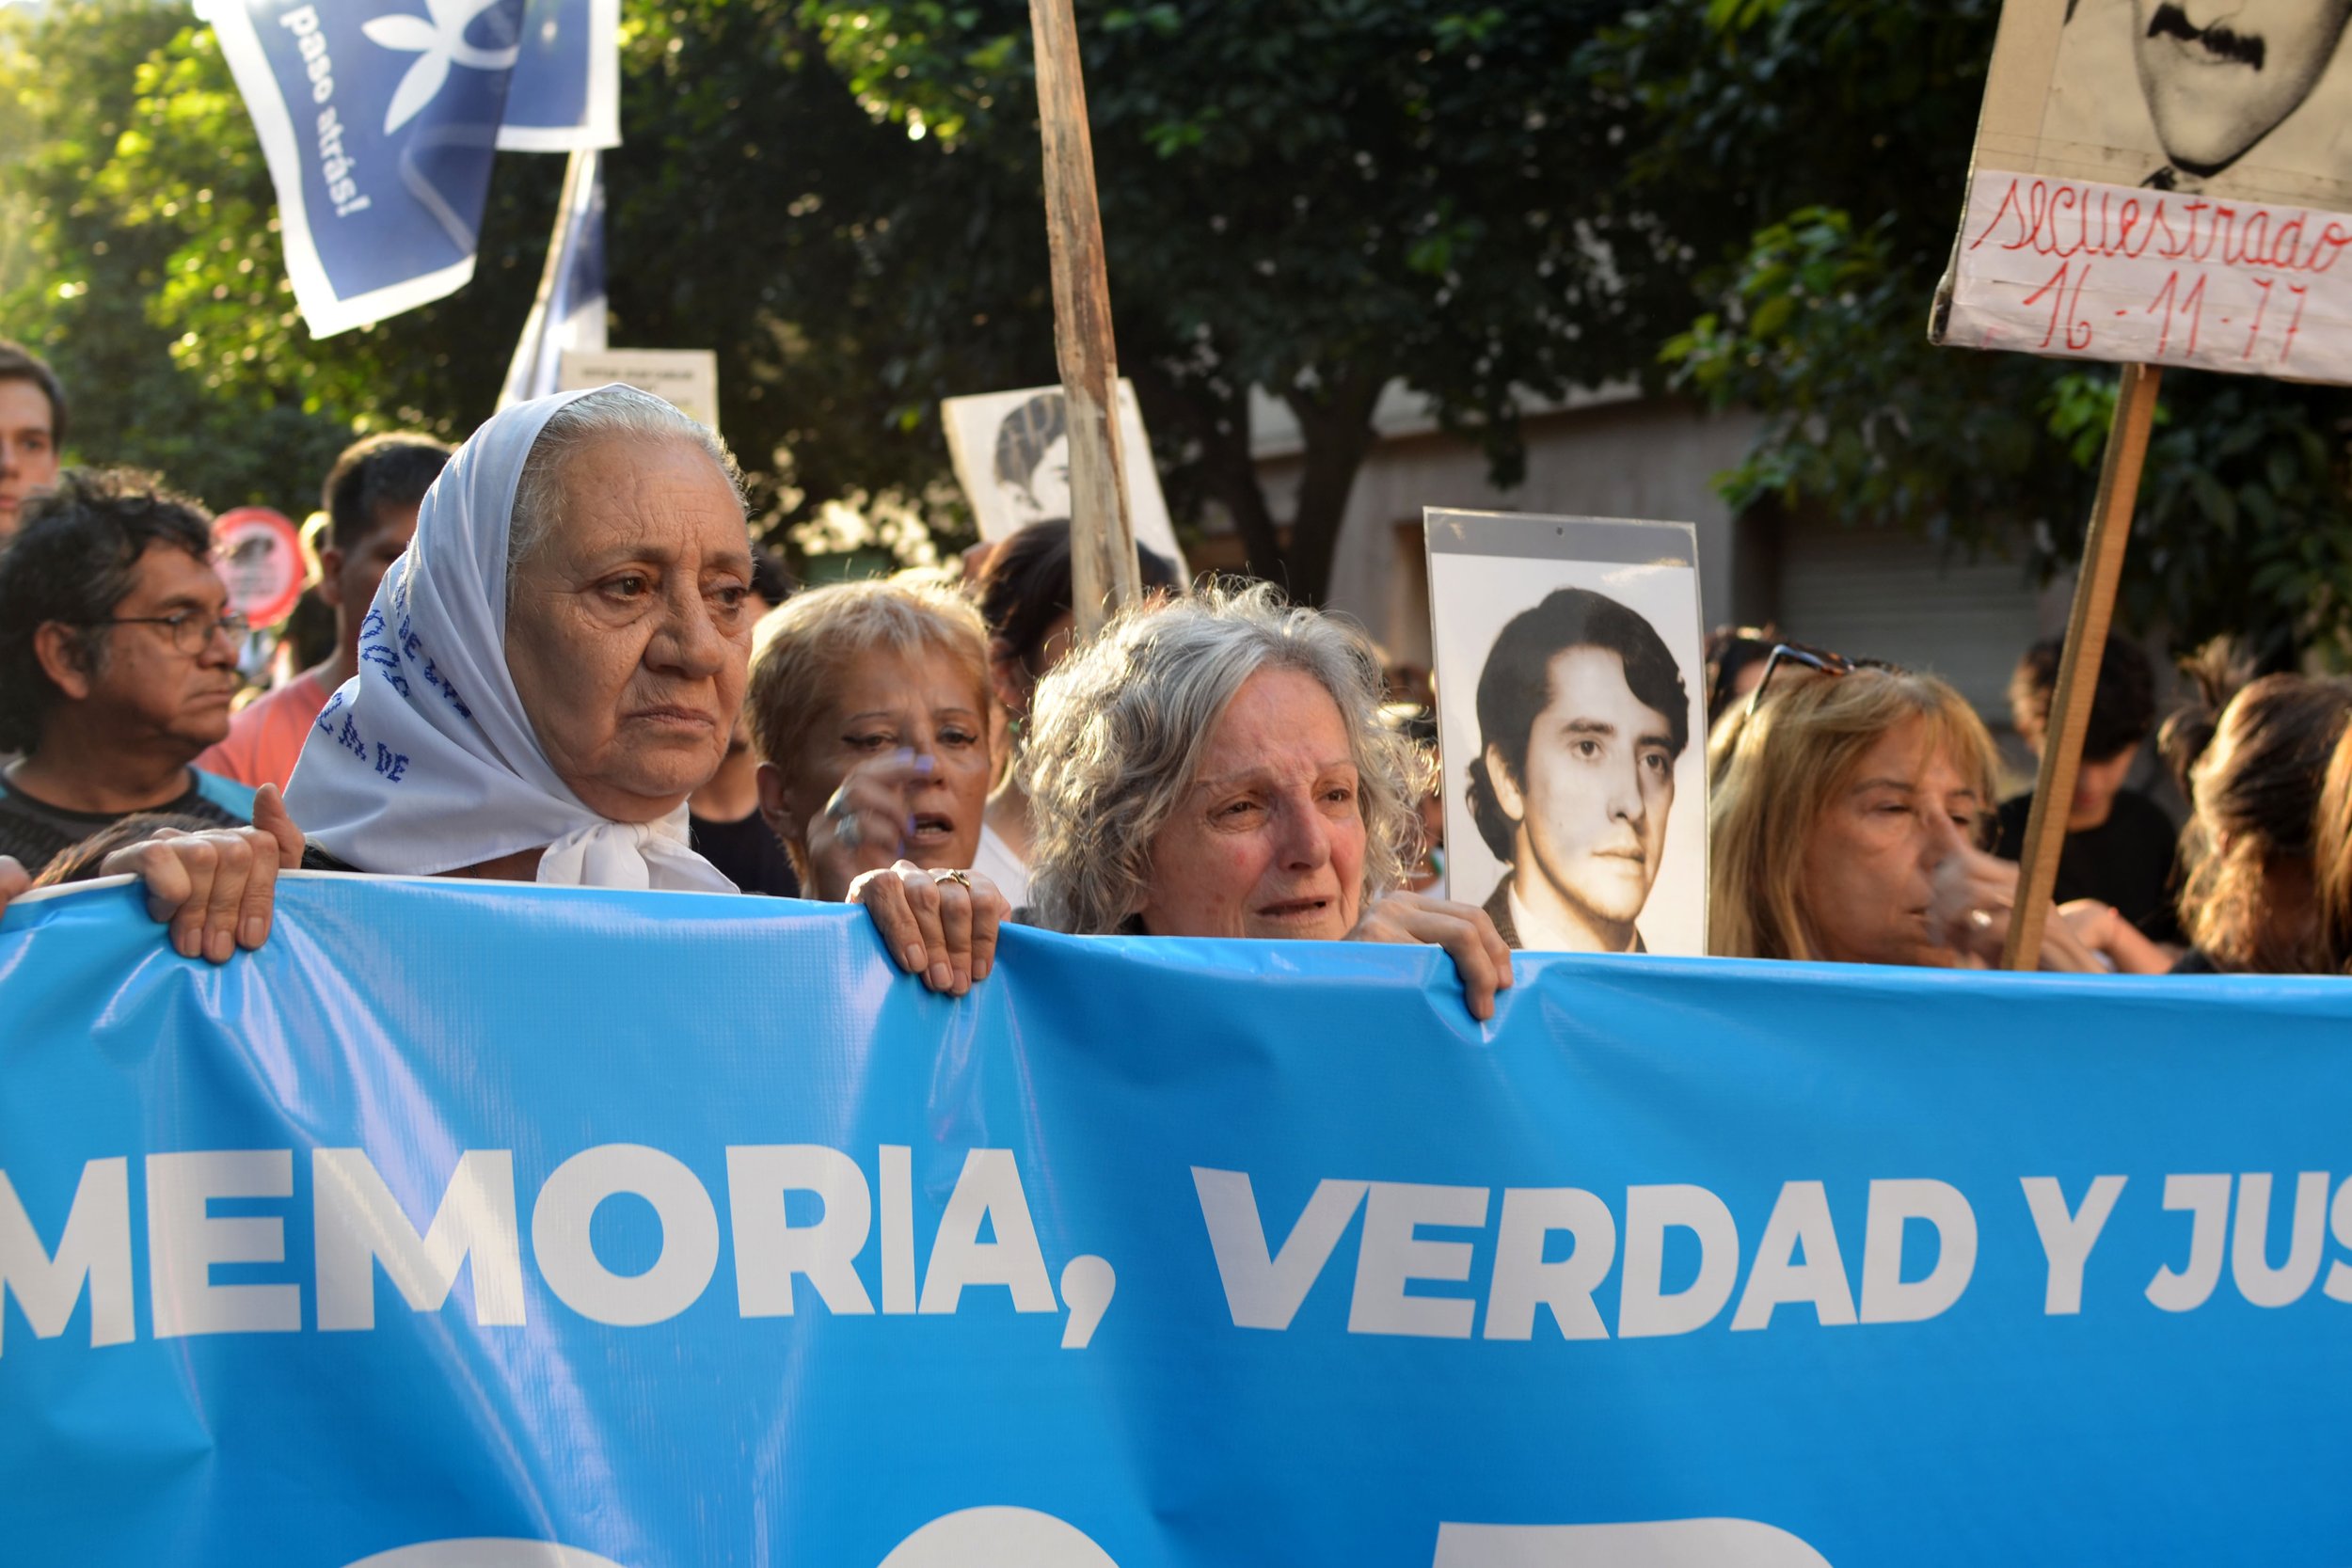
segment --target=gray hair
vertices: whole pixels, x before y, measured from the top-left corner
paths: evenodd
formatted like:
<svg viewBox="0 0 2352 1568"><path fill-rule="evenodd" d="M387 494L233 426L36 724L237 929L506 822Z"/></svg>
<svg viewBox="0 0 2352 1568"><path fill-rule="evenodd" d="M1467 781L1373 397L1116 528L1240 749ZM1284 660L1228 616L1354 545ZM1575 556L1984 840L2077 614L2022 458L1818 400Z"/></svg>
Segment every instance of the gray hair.
<svg viewBox="0 0 2352 1568"><path fill-rule="evenodd" d="M1353 624L1308 608L1288 606L1271 584L1215 584L1173 604L1150 601L1124 610L1095 640L1058 664L1041 684L1033 706L1034 729L1020 764L1033 818L1028 886L1035 917L1046 927L1082 935L1117 931L1147 899L1152 842L1192 787L1216 721L1248 678L1262 669L1291 669L1311 675L1332 697L1348 733L1367 840L1362 894L1365 901L1400 884L1420 832L1417 805L1432 771L1420 748L1378 722L1384 684L1378 654Z"/></svg>
<svg viewBox="0 0 2352 1568"><path fill-rule="evenodd" d="M666 401L624 384L612 384L595 389L565 404L549 417L532 444L518 477L507 541L507 598L511 607L518 567L550 537L566 509L562 475L569 459L583 448L606 439L620 438L688 444L710 458L741 500L741 474L733 456L719 436Z"/></svg>

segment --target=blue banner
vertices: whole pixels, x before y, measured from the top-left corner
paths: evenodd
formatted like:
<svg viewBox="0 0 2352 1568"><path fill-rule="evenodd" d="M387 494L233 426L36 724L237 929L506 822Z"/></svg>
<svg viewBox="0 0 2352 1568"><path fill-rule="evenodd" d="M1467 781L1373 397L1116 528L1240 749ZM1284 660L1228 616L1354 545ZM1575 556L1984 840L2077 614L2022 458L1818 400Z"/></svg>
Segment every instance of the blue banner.
<svg viewBox="0 0 2352 1568"><path fill-rule="evenodd" d="M470 278L493 157L501 145L550 150L616 143L616 0L198 0L198 15L213 24L250 114L277 190L288 277L310 330L320 338L365 325L453 293Z"/></svg>
<svg viewBox="0 0 2352 1568"><path fill-rule="evenodd" d="M1666 958L1525 958L1492 1025L1472 1023L1441 954L1396 947L1009 936L996 976L950 1001L895 973L862 912L755 899L297 877L266 948L217 969L171 955L128 887L22 902L0 918L0 1532L9 1561L468 1568L790 1564L898 1568L1352 1563L1374 1568L1778 1568L2012 1562L2337 1564L2351 1555L2352 989L2339 982L1997 976Z"/></svg>

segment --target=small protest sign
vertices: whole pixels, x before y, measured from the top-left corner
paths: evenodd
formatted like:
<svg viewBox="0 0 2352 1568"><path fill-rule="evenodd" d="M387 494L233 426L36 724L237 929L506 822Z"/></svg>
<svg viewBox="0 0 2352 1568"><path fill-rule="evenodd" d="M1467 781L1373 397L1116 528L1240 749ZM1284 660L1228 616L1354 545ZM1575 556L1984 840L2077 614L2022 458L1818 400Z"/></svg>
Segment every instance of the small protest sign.
<svg viewBox="0 0 2352 1568"><path fill-rule="evenodd" d="M285 619L299 599L308 579L308 567L298 530L289 518L271 509L248 505L221 514L215 521L215 570L228 591L230 607L257 626L272 626Z"/></svg>
<svg viewBox="0 0 2352 1568"><path fill-rule="evenodd" d="M558 390L570 391L619 382L669 402L709 429L719 430L717 361L715 352L707 350L613 349L596 351L567 351L562 354Z"/></svg>
<svg viewBox="0 0 2352 1568"><path fill-rule="evenodd" d="M1000 540L1033 523L1071 516L1069 438L1064 393L1058 386L974 395L943 400L942 414L956 476L971 504L982 540ZM1151 448L1132 383L1122 378L1119 385L1120 429L1129 509L1136 543L1168 559L1183 577L1187 571L1151 456Z"/></svg>
<svg viewBox="0 0 2352 1568"><path fill-rule="evenodd" d="M2352 0L2256 5L2216 15L2174 0L2013 0L2002 12L1954 261L1939 290L1930 333L1939 343L2328 381L2352 381L2352 265L2339 264L2352 237L2352 57L2344 41Z"/></svg>
<svg viewBox="0 0 2352 1568"><path fill-rule="evenodd" d="M1694 529L1685 524L1430 510L1425 524L1439 709L1448 885L1455 900L1483 904L1510 946L1531 950L1705 954L1708 879L1704 684Z"/></svg>

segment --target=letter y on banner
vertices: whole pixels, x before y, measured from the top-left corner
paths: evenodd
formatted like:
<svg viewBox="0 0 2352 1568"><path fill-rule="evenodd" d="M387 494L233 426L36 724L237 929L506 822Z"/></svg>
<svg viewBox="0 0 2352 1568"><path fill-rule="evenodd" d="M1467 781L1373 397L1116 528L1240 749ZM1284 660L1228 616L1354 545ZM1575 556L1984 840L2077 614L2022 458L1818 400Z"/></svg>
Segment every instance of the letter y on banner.
<svg viewBox="0 0 2352 1568"><path fill-rule="evenodd" d="M481 214L513 84L527 55L539 84L527 92L540 129L560 136L567 115L574 135L596 139L613 134L610 71L594 70L611 37L595 38L598 0L537 0L527 8L541 45L564 44L556 54L526 47L526 0L199 0L198 13L215 28L267 157L278 200L288 273L306 323L320 338L366 325L453 293L472 276ZM555 61L575 57L585 77L578 92L554 90Z"/></svg>

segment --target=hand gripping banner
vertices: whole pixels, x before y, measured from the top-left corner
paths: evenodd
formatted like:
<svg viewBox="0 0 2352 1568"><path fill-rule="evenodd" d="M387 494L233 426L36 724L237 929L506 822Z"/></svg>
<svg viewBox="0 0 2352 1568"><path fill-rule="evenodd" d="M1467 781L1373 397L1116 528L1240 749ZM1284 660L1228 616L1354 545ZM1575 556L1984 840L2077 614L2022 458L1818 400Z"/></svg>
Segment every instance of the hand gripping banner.
<svg viewBox="0 0 2352 1568"><path fill-rule="evenodd" d="M295 877L268 946L217 969L172 956L127 887L21 903L0 921L0 1540L24 1563L519 1568L1365 1565L1369 1568L1860 1568L1874 1564L2342 1562L2351 1547L2352 990L2339 982L2007 976L1665 958L1524 958L1494 1025L1471 1022L1442 955L1400 947L1060 938L1010 931L995 976L951 1002L896 974L860 911L759 899Z"/></svg>

